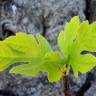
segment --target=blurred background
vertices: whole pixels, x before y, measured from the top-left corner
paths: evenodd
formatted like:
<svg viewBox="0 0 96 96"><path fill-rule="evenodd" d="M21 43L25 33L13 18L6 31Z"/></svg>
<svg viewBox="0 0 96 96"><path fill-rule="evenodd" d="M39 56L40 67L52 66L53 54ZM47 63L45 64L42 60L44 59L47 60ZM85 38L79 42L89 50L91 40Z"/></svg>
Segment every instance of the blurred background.
<svg viewBox="0 0 96 96"><path fill-rule="evenodd" d="M65 23L71 19L74 16L78 15L80 18L81 22L86 19L89 20L90 23L96 20L96 0L0 0L0 40L4 40L7 37L15 34L16 32L21 31L26 33L36 35L34 34L39 33L46 37L47 39L53 47L54 50L58 50L57 42L56 40L59 33L64 27ZM38 76L34 77L28 77L19 75L9 74L8 72L10 68L1 73L0 71L0 96L61 96L61 81L60 81L56 83L49 83L47 79L47 77L45 73L40 73ZM70 69L70 77L69 75L70 83L69 88L71 92L72 96L96 96L96 70L95 68L88 73L83 75L81 74L80 73L78 78L76 78L74 77L72 72Z"/></svg>

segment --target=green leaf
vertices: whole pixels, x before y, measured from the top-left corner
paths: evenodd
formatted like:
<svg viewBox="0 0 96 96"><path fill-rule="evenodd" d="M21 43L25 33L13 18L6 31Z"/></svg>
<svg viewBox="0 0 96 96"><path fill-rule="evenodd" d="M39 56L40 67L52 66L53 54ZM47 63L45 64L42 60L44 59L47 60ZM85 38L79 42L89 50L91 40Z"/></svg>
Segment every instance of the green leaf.
<svg viewBox="0 0 96 96"><path fill-rule="evenodd" d="M75 76L78 76L78 72L85 73L89 71L94 67L96 67L96 57L95 57L91 54L87 53L89 54L83 54L82 56L81 52L85 51L96 52L96 22L95 22L91 24L88 23L88 21L83 21L80 25L79 30L78 28L78 33L75 41L74 42L72 50L73 50L70 55L70 62L69 60L71 67L72 65L72 68L74 72Z"/></svg>
<svg viewBox="0 0 96 96"><path fill-rule="evenodd" d="M17 36L12 36L8 38L3 41L0 42L0 71L1 71L7 68L8 66L13 64L17 62L36 62L36 63L42 60L44 56L46 53L51 51L51 48L47 41L40 35L37 36L37 40L31 35L30 35L23 33L20 32L15 35Z"/></svg>
<svg viewBox="0 0 96 96"><path fill-rule="evenodd" d="M58 37L58 44L61 51L63 52L64 56L64 57L66 60L66 62L69 56L71 47L73 43L73 40L75 40L79 26L79 18L80 17L76 16L74 17L73 17L69 23L66 23L65 28L65 30L61 31Z"/></svg>
<svg viewBox="0 0 96 96"><path fill-rule="evenodd" d="M42 71L43 72L47 72L48 74L48 80L51 82L57 81L60 80L60 79L62 75L62 73L59 68L62 68L63 65L62 64L63 61L58 52L52 52L54 51L47 53L44 58L41 62L36 62L36 64L32 64L35 62L30 62L30 64L26 64L14 67L11 71L11 73L17 73L30 76L34 76L38 74L38 72Z"/></svg>
<svg viewBox="0 0 96 96"><path fill-rule="evenodd" d="M96 22L95 22L91 24L88 23L88 21L83 21L83 24L82 22L78 31L78 34L76 40L76 46L79 46L79 50L82 50L80 51L85 50L93 52L96 52Z"/></svg>
<svg viewBox="0 0 96 96"><path fill-rule="evenodd" d="M8 46L3 42L0 42L0 71L2 71L8 67L8 66L13 64L17 62L26 62L31 60L32 58L33 57L29 55L28 57L28 53L25 53L19 52L13 49Z"/></svg>
<svg viewBox="0 0 96 96"><path fill-rule="evenodd" d="M83 54L82 56L81 52L84 51L96 52L96 22L95 22L91 24L88 23L88 21L84 21L80 24L79 25L79 20L78 16L74 16L76 17L73 17L69 23L66 23L65 30L61 32L60 33L58 39L58 44L61 51L62 53L63 51L64 56L64 60L66 61L65 63L70 65L72 68L74 72L75 76L78 76L78 72L85 73L89 71L94 67L96 66L96 57L95 57L91 54Z"/></svg>
<svg viewBox="0 0 96 96"><path fill-rule="evenodd" d="M60 80L60 79L62 75L62 73L59 68L63 68L60 66L64 66L62 64L63 61L62 58L61 58L59 53L57 52L52 51L52 50L49 44L44 37L39 34L36 35L36 38L35 38L31 35L30 35L23 33L20 32L15 35L17 36L12 36L8 38L3 41L1 41L0 51L4 52L2 53L0 58L1 64L2 66L0 66L0 70L3 70L14 63L19 62L28 62L25 64L23 64L15 67L9 72L14 73L18 74L17 73L26 75L31 76L33 76L37 74L41 71L43 72L47 72L48 73L48 77L49 81L53 82L56 81ZM7 58L9 59L6 59Z"/></svg>
<svg viewBox="0 0 96 96"><path fill-rule="evenodd" d="M39 44L41 48L43 53L41 54L46 54L44 53L48 52L52 50L51 47L44 37L39 34L36 35L36 39L37 39Z"/></svg>
<svg viewBox="0 0 96 96"><path fill-rule="evenodd" d="M78 72L85 73L89 71L94 67L96 66L96 57L91 54L87 54L83 55L77 54L76 56L76 54L75 53L75 58L73 54L73 58L70 59L70 62L69 62L72 67L73 71L74 71L74 75L77 77L78 76Z"/></svg>
<svg viewBox="0 0 96 96"><path fill-rule="evenodd" d="M27 64L20 65L13 68L10 72L15 73L23 74L26 75L33 76L39 73L40 71L49 73L48 74L48 80L52 82L60 80L60 78L64 75L63 72L67 71L66 66L66 64L68 64L68 68L71 66L74 72L75 76L78 76L78 72L85 73L89 71L94 67L96 66L96 57L91 54L91 52L96 52L96 22L89 24L88 21L84 21L80 24L78 16L74 16L69 23L66 23L65 30L61 32L60 33L58 37L58 44L61 51L60 53L53 51L52 50L49 44L46 39L42 36L38 34L36 35L36 39L34 36L23 33L20 32L15 35L17 36L12 36L8 38L3 41L0 41L0 68L1 72L3 70L14 63L19 62L27 62ZM84 51L88 51L90 53L84 54L80 54ZM61 58L61 54L63 53L63 55Z"/></svg>

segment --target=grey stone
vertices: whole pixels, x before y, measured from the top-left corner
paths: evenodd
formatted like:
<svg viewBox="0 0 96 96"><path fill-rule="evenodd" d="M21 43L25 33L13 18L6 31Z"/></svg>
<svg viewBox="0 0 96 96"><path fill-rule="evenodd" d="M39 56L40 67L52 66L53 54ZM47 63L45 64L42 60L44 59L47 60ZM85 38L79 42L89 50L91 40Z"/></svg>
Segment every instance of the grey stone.
<svg viewBox="0 0 96 96"><path fill-rule="evenodd" d="M85 0L59 0L61 1L55 0L44 0L43 3L44 6L45 4L44 8L45 16L44 14L45 18L46 32L45 34L46 38L50 41L52 45L56 45L57 44L57 39L56 41L59 32L64 28L64 23L65 25L66 21L69 21L71 17L73 17L75 15L79 15L81 20L84 20L85 19L85 15L84 12L86 7L85 2ZM58 47L55 46L54 50L55 49Z"/></svg>
<svg viewBox="0 0 96 96"><path fill-rule="evenodd" d="M92 22L95 20L96 20L96 0L87 0L87 14L86 15L89 21Z"/></svg>
<svg viewBox="0 0 96 96"><path fill-rule="evenodd" d="M60 94L60 92L58 92L62 89L58 88L58 89L55 87L56 83L53 84L48 82L47 78L43 75L43 77L38 77L40 76L36 77L31 77L27 78L29 77L24 77L20 75L9 74L5 73L0 73L0 89L8 91L6 90L8 90L15 94L17 96L49 96L47 95L52 94L52 96L59 96ZM47 81L47 83L44 82Z"/></svg>
<svg viewBox="0 0 96 96"><path fill-rule="evenodd" d="M96 82L94 82L89 89L84 95L85 96L96 96Z"/></svg>
<svg viewBox="0 0 96 96"><path fill-rule="evenodd" d="M16 25L16 30L14 30L15 32L20 31L32 34L41 33L43 32L42 17L42 10L40 0L34 0L36 1L32 0L27 1L21 0L6 0L2 1L2 2L0 6L1 7L0 12L1 13L0 16L0 22L7 22L9 20L15 27ZM2 23L0 27L1 33L2 31ZM13 29L8 29L11 30Z"/></svg>
<svg viewBox="0 0 96 96"><path fill-rule="evenodd" d="M83 19L84 21L85 17L84 13L86 5L85 4L85 0L59 0L61 1L55 0L31 0L27 1L21 0L5 0L4 2L3 0L0 6L1 8L0 12L1 14L0 18L0 22L7 22L9 20L11 23L11 27L13 23L14 27L15 26L15 32L20 31L29 33L33 34L40 33L45 35L48 40L53 44L51 45L55 45L54 47L56 50L56 37L57 37L60 30L63 29L65 22L75 15L79 15L82 21ZM2 32L2 25L1 23L0 30L1 30L0 32ZM14 28L13 29L11 28L8 29L13 31Z"/></svg>
<svg viewBox="0 0 96 96"><path fill-rule="evenodd" d="M63 29L66 22L67 21L69 21L71 17L72 17L75 15L79 15L81 20L81 21L85 19L85 15L84 12L86 8L85 1L86 0L1 0L0 3L0 38L4 39L7 36L3 36L3 32L5 32L2 27L2 25L6 23L5 30L6 28L7 32L13 32L14 34L18 31L22 31L27 33L34 34L39 33L44 35L52 45L54 45L53 49L57 49L57 42L56 40L59 33L59 31ZM10 90L19 96L59 96L61 93L61 84L60 82L54 83L49 83L45 75L40 75L36 77L28 77L19 75L15 75L6 73L0 73L0 89L3 89ZM79 79L74 79L72 75L70 78L72 82L75 82L75 85L70 85L71 87L69 88L73 91L77 91L84 83L86 79L86 75L84 76L84 75L77 78Z"/></svg>
<svg viewBox="0 0 96 96"><path fill-rule="evenodd" d="M86 80L86 74L84 75L79 75L76 79L73 75L73 74L70 73L70 90L75 92L72 93L76 93L82 86L85 82Z"/></svg>

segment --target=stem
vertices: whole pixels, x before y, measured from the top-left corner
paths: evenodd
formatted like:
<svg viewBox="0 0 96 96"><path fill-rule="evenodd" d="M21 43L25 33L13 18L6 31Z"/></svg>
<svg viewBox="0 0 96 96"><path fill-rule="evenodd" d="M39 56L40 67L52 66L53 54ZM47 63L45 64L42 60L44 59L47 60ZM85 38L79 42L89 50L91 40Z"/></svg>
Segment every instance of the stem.
<svg viewBox="0 0 96 96"><path fill-rule="evenodd" d="M69 68L70 70L69 66L66 65L63 73L62 80L62 96L70 96L69 87L69 78L68 73L69 75Z"/></svg>
<svg viewBox="0 0 96 96"><path fill-rule="evenodd" d="M69 91L69 81L68 74L67 76L63 76L62 79L62 96L70 96Z"/></svg>

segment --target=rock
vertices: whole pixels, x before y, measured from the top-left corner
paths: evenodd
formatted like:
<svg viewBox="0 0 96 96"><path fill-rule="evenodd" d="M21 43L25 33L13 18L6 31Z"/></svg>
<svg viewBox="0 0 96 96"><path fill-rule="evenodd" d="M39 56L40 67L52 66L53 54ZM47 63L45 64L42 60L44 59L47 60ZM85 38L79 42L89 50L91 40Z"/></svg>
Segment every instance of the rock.
<svg viewBox="0 0 96 96"><path fill-rule="evenodd" d="M57 37L60 30L63 29L65 22L75 15L79 15L82 21L83 20L85 19L85 15L84 13L86 5L85 4L85 0L60 0L62 1L54 0L31 0L27 1L21 0L3 0L0 6L1 7L0 11L1 15L0 18L0 22L7 22L8 20L15 26L16 30L15 29L16 33L18 31L26 32L32 34L40 33L46 36L47 39L54 45L55 49L57 48L56 45L56 37ZM2 24L0 24L0 29L2 33ZM13 31L14 27L13 29L8 29Z"/></svg>
<svg viewBox="0 0 96 96"><path fill-rule="evenodd" d="M87 10L86 15L87 19L91 22L94 22L92 21L96 20L96 0L86 0L87 4L87 7L86 12Z"/></svg>
<svg viewBox="0 0 96 96"><path fill-rule="evenodd" d="M34 0L36 1L32 0L27 1L21 0L6 0L2 1L2 2L0 6L1 7L0 12L1 13L0 16L0 22L4 22L5 23L9 21L12 22L13 25L17 27L16 28L15 32L20 31L32 34L41 33L43 32L42 17L42 10L40 0ZM2 25L1 23L0 25L1 25L0 27L1 33L2 31ZM11 30L10 28L9 30Z"/></svg>
<svg viewBox="0 0 96 96"><path fill-rule="evenodd" d="M45 35L47 39L51 42L52 45L56 45L53 47L55 47L54 49L58 48L56 47L57 41L57 37L59 32L64 28L65 22L70 20L70 18L76 15L79 15L81 20L84 20L85 19L85 15L84 12L86 7L85 2L85 0L70 0L72 1L68 0L59 0L61 1L55 0L43 0L45 1L41 0L43 1L43 5L46 5L42 8L44 8L44 13L45 23L46 31Z"/></svg>
<svg viewBox="0 0 96 96"><path fill-rule="evenodd" d="M59 92L61 92L60 85L59 86L57 82L57 86L56 88L56 83L52 84L51 82L50 84L45 76L41 77L37 76L39 77L25 77L18 75L4 73L0 73L0 78L3 78L1 79L0 80L0 90L1 88L4 92L5 90L11 92L15 94L15 96L58 96L62 93ZM44 82L44 80L48 82L47 83Z"/></svg>
<svg viewBox="0 0 96 96"><path fill-rule="evenodd" d="M86 80L86 74L84 75L80 75L76 78L74 77L72 73L70 73L70 78L69 76L70 80L70 90L74 92L71 93L75 93L78 92L81 87L82 87Z"/></svg>
<svg viewBox="0 0 96 96"><path fill-rule="evenodd" d="M84 95L85 96L96 96L96 82L94 82L89 89Z"/></svg>
<svg viewBox="0 0 96 96"><path fill-rule="evenodd" d="M85 2L85 0L3 0L1 1L0 2L0 38L2 38L2 39L6 37L3 33L7 33L11 35L14 33L14 34L18 31L22 31L27 33L34 34L39 33L44 35L54 47L52 48L57 49L57 41L56 41L59 31L62 30L65 24L65 22L71 20L69 19L75 15L79 15L81 20L81 21L85 19L85 15L84 12L86 7ZM20 75L16 75L5 73L0 73L0 89L5 90L10 90L18 96L59 96L61 93L61 84L60 82L54 83L49 83L45 75L44 74L36 77L25 77ZM72 75L72 77L70 77L72 81L70 82L73 82L70 88L73 92L79 90L79 88L83 85L86 78L86 75L84 76L85 75L81 76L77 79L74 79ZM73 84L74 82L75 84L75 85ZM6 30L7 28L7 32Z"/></svg>

